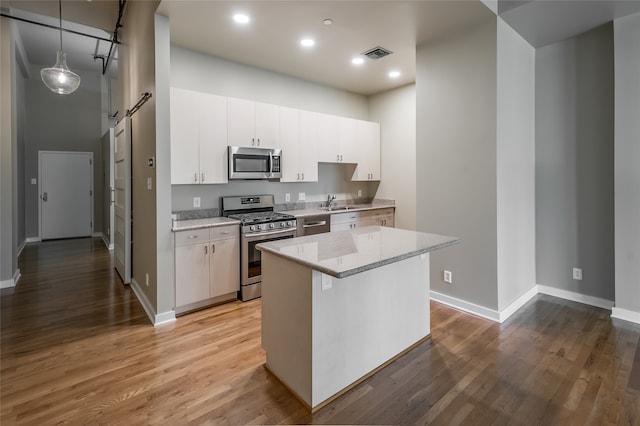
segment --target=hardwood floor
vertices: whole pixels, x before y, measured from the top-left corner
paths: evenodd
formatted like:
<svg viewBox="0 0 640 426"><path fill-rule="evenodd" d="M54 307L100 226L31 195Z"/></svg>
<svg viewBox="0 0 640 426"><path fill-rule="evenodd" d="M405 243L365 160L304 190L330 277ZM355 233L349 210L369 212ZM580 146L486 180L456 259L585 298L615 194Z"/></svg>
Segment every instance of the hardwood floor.
<svg viewBox="0 0 640 426"><path fill-rule="evenodd" d="M176 323L153 328L130 288L123 286L114 274L111 258L98 238L46 242L27 246L20 259L22 278L16 288L1 290L1 425L24 424L223 424L443 424L640 425L640 326L611 319L608 311L546 296L538 296L505 323L497 324L432 302L432 338L312 416L263 366L265 356L260 346L260 301L236 302L180 317Z"/></svg>

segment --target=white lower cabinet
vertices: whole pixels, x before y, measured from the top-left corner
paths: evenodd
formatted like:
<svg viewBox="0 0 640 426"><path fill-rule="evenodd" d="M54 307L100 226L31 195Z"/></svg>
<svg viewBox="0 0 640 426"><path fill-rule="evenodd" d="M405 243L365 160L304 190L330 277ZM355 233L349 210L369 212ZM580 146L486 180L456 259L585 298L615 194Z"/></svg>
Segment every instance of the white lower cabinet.
<svg viewBox="0 0 640 426"><path fill-rule="evenodd" d="M181 313L226 300L235 299L240 286L239 267L239 228L235 225L188 231L175 232L175 297L176 313Z"/></svg>
<svg viewBox="0 0 640 426"><path fill-rule="evenodd" d="M394 227L394 208L382 208L380 209L366 210L332 214L331 217L331 231L337 231L354 229L366 226L379 226Z"/></svg>

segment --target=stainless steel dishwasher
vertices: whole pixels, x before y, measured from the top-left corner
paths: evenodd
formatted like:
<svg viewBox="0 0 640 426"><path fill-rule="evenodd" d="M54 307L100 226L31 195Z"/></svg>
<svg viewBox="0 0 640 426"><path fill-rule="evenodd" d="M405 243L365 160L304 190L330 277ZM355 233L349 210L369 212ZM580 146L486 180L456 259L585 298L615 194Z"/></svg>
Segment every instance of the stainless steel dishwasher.
<svg viewBox="0 0 640 426"><path fill-rule="evenodd" d="M322 214L320 215L309 216L298 218L298 231L297 235L300 236L311 235L329 232L331 228L330 223L330 214Z"/></svg>

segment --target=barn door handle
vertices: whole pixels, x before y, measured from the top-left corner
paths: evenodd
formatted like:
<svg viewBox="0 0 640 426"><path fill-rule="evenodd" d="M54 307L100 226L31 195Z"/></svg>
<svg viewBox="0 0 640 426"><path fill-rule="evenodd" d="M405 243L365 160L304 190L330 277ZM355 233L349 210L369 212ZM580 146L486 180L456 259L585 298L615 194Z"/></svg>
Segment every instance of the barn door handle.
<svg viewBox="0 0 640 426"><path fill-rule="evenodd" d="M42 196L42 200L46 202L48 199L48 193L46 192L44 192Z"/></svg>

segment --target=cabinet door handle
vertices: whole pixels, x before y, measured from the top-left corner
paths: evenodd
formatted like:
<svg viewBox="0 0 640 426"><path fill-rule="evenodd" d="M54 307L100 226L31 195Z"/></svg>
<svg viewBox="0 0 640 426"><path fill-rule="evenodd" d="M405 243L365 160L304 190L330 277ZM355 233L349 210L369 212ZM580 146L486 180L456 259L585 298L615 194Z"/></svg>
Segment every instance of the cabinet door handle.
<svg viewBox="0 0 640 426"><path fill-rule="evenodd" d="M198 182L198 177L196 172L194 175L194 182L198 183L196 182Z"/></svg>
<svg viewBox="0 0 640 426"><path fill-rule="evenodd" d="M206 245L204 246L205 250L205 254L208 254L208 246Z"/></svg>
<svg viewBox="0 0 640 426"><path fill-rule="evenodd" d="M252 146L255 146L255 138L252 138Z"/></svg>
<svg viewBox="0 0 640 426"><path fill-rule="evenodd" d="M336 161L340 161L340 155L337 155Z"/></svg>
<svg viewBox="0 0 640 426"><path fill-rule="evenodd" d="M257 146L260 146L260 140L258 137L257 142Z"/></svg>
<svg viewBox="0 0 640 426"><path fill-rule="evenodd" d="M205 175L203 172L201 175L201 182L204 182L205 180Z"/></svg>
<svg viewBox="0 0 640 426"><path fill-rule="evenodd" d="M212 244L211 248L211 252L214 253L215 253L215 244Z"/></svg>
<svg viewBox="0 0 640 426"><path fill-rule="evenodd" d="M304 180L304 173L302 173L301 176L302 176L301 179Z"/></svg>
<svg viewBox="0 0 640 426"><path fill-rule="evenodd" d="M297 176L297 180L300 180L300 173L298 173Z"/></svg>

